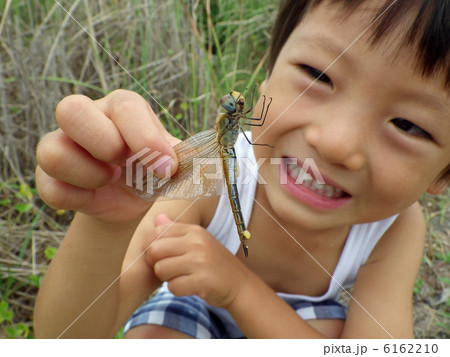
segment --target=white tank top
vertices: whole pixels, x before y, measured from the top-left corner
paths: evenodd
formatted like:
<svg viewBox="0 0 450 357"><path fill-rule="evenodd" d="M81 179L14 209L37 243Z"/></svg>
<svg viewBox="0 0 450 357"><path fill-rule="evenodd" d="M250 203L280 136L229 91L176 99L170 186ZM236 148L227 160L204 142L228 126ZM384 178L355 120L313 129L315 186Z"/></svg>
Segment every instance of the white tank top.
<svg viewBox="0 0 450 357"><path fill-rule="evenodd" d="M337 265L333 273L327 292L321 296L309 296L278 293L285 301L296 301L300 299L310 301L320 301L337 298L342 287L347 287L354 283L358 270L367 260L375 245L398 216L396 215L383 220L364 224L357 224L352 227L349 233ZM245 222L249 223L253 205L257 181L258 169L252 147L241 133L235 145L239 168L239 175L237 182L242 212ZM207 229L219 241L232 253L236 254L240 247L240 243L226 190L221 196L215 213ZM246 132L247 137L251 140L251 132Z"/></svg>

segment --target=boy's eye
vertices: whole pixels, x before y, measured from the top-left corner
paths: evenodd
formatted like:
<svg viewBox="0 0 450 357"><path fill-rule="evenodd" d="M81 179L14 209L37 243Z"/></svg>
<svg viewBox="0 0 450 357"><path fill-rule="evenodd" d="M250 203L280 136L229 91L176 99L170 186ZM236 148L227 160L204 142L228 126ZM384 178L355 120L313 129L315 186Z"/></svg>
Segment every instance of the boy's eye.
<svg viewBox="0 0 450 357"><path fill-rule="evenodd" d="M299 66L303 71L310 75L313 78L318 81L320 81L324 83L332 85L333 83L331 79L325 74L319 70L308 65L303 64Z"/></svg>
<svg viewBox="0 0 450 357"><path fill-rule="evenodd" d="M423 138L429 140L433 140L432 136L427 132L413 123L407 120L399 118L396 118L392 120L392 122L397 128L411 135Z"/></svg>

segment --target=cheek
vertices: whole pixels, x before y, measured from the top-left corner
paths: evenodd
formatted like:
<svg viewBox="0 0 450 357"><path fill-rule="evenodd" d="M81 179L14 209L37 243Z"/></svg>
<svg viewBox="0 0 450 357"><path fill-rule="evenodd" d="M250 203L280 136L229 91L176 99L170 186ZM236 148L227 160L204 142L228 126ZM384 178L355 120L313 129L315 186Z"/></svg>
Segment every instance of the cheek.
<svg viewBox="0 0 450 357"><path fill-rule="evenodd" d="M265 95L266 95L265 109L263 106L263 97L260 98L253 112L253 117L258 118L267 113L263 126L252 126L252 134L257 143L265 143L274 146L278 139L282 136L292 131L303 127L308 124L308 118L312 116L316 107L315 105L311 107L305 104L305 98L299 98L296 91L287 89L288 84L281 86L275 83L273 77L267 84ZM267 107L271 97L272 99L269 108Z"/></svg>
<svg viewBox="0 0 450 357"><path fill-rule="evenodd" d="M278 101L276 104L274 99L268 110L266 118L263 125L259 126L252 126L251 129L253 142L261 144L269 144L267 145L275 146L280 137L295 128L296 125L293 121L288 119L288 112L284 112L284 111L288 104ZM253 114L256 119L261 116L262 105L259 102ZM267 99L266 101L266 107L267 105Z"/></svg>
<svg viewBox="0 0 450 357"><path fill-rule="evenodd" d="M257 161L262 158L269 158L271 155L271 149L268 147L267 147L255 145L253 147L254 154ZM265 161L261 167L260 165L260 170L263 170L265 166Z"/></svg>
<svg viewBox="0 0 450 357"><path fill-rule="evenodd" d="M427 180L422 177L420 172L398 165L397 169L379 169L376 175L370 180L372 187L369 199L373 208L376 205L384 216L389 212L395 213L404 210L415 202L420 198L427 188Z"/></svg>
<svg viewBox="0 0 450 357"><path fill-rule="evenodd" d="M252 142L259 144L265 144L274 145L270 142L272 141L270 135L272 128L271 123L273 122L272 111L272 106L270 106L264 121L264 124L262 120L266 114L267 106L269 102L268 97L266 100L265 107L263 107L263 101L262 96L258 101L253 111L252 118L261 119L258 121L252 121L253 124L262 124L264 125L257 125L251 126L252 138ZM262 147L257 145L255 147L254 145L255 155L258 151L259 153L264 152L267 158L267 147Z"/></svg>

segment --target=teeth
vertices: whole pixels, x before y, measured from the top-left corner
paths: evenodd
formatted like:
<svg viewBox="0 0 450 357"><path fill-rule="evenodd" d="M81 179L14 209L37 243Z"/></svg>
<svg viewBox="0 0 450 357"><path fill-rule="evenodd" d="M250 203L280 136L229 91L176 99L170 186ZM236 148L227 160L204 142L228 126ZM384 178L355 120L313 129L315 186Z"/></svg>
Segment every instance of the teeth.
<svg viewBox="0 0 450 357"><path fill-rule="evenodd" d="M289 164L288 167L288 172L291 177L297 180L298 179L304 181L308 181L312 180L312 177L310 175L303 173L303 177L300 177L301 172L302 174L301 168L300 166L293 164Z"/></svg>
<svg viewBox="0 0 450 357"><path fill-rule="evenodd" d="M287 169L289 176L295 180L296 184L300 184L319 194L329 198L338 198L344 196L344 192L337 188L324 184L320 183L316 180L309 174L305 172L302 172L302 168L298 165L294 164L288 164Z"/></svg>

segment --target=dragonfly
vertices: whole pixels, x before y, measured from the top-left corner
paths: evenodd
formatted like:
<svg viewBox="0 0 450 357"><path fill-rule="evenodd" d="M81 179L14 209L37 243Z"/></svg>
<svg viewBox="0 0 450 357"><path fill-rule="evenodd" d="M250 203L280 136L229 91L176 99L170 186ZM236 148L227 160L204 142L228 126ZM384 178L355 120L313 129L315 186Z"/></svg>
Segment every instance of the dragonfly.
<svg viewBox="0 0 450 357"><path fill-rule="evenodd" d="M161 178L151 175L143 177L143 182L135 192L139 196L146 200L154 200L160 197L164 197L172 199L193 199L199 197L209 197L221 194L224 187L223 180L217 178L217 166L211 163L221 161L222 170L228 193L229 200L233 214L238 234L245 257L248 257L248 241L251 235L247 228L241 210L239 194L237 187L238 165L234 146L241 131L249 144L272 147L271 145L251 142L243 130L243 125L260 126L264 124L272 99L270 97L267 105L264 95L261 113L258 118L247 117L252 112L253 107L246 108L245 99L242 93L237 91L232 91L221 98L220 105L226 111L218 116L213 129L202 131L182 141L173 147L179 162L178 168L174 175ZM253 92L251 103L253 103Z"/></svg>

